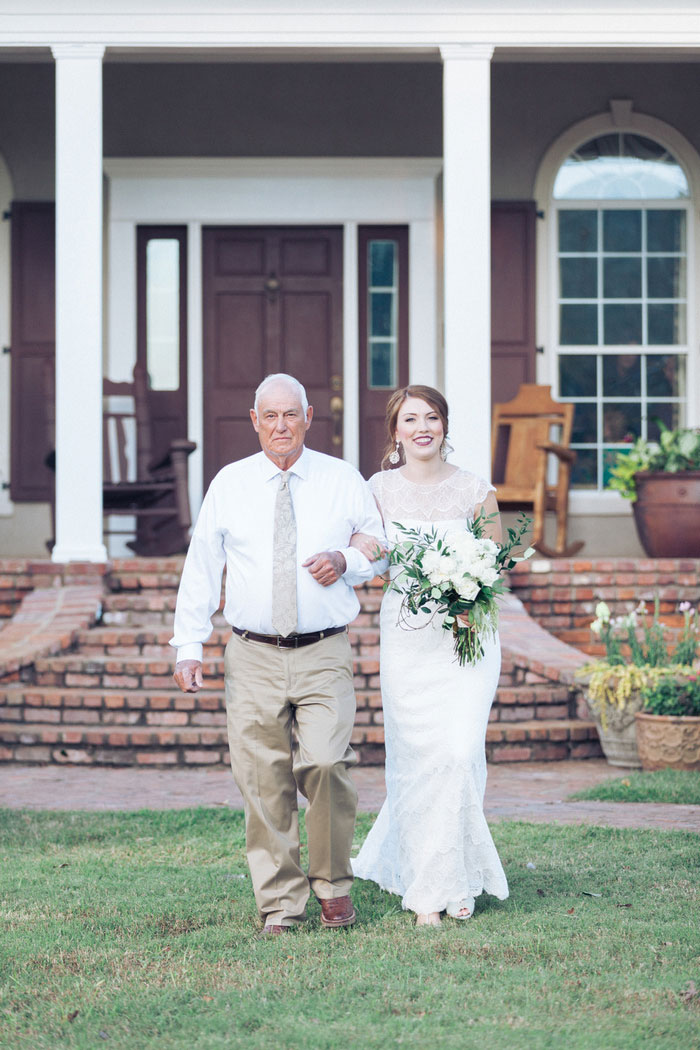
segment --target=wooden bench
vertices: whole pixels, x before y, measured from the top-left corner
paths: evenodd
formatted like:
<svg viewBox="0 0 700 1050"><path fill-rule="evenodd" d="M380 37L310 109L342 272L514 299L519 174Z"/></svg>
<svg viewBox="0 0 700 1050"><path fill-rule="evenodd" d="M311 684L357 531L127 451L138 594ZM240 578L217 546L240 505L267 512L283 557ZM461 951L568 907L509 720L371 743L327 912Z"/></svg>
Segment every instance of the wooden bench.
<svg viewBox="0 0 700 1050"><path fill-rule="evenodd" d="M522 383L515 398L508 402L494 405L492 419L492 475L499 506L505 510L524 510L533 514L532 546L546 557L570 557L583 547L583 542L567 543L568 499L571 469L577 454L569 448L575 405L553 401L550 387ZM556 541L553 548L545 540L546 512L554 512L556 520Z"/></svg>

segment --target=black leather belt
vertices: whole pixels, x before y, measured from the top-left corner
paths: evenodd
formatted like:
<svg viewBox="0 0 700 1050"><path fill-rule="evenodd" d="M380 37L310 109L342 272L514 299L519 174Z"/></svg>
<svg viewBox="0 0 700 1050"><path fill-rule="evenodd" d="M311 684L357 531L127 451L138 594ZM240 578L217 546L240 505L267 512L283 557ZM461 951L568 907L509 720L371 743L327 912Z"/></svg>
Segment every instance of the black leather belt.
<svg viewBox="0 0 700 1050"><path fill-rule="evenodd" d="M286 637L277 635L267 635L259 634L232 626L232 631L243 638L258 642L274 645L278 648L297 648L316 643L323 639L347 631L346 626L339 626L316 632L303 634L291 635Z"/></svg>

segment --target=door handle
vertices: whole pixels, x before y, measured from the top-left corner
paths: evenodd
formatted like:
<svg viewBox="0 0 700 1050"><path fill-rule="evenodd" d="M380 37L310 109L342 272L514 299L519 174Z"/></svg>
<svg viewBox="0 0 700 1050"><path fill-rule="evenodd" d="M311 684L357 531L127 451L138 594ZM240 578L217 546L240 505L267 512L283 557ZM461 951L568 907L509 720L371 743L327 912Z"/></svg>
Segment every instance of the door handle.
<svg viewBox="0 0 700 1050"><path fill-rule="evenodd" d="M342 397L335 395L330 399L330 408L333 424L332 444L337 447L342 444L343 403Z"/></svg>

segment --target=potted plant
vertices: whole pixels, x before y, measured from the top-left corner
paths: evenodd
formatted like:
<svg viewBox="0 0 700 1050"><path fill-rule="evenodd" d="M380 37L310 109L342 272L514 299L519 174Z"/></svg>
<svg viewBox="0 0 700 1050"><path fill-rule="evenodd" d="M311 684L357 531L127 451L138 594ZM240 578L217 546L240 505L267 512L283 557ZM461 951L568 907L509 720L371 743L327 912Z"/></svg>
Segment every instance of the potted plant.
<svg viewBox="0 0 700 1050"><path fill-rule="evenodd" d="M697 614L684 602L684 625L674 644L669 636L669 630L659 621L659 603L657 597L650 621L643 601L631 613L613 618L606 603L599 602L591 629L605 645L605 658L588 663L577 673L583 678L587 701L596 722L603 752L610 764L638 768L641 764L637 744L636 714L643 709L646 694L652 692L661 680L676 676L685 678L692 674L698 643Z"/></svg>
<svg viewBox="0 0 700 1050"><path fill-rule="evenodd" d="M696 666L668 671L654 682L642 687L643 708L635 716L638 752L643 769L651 771L668 767L689 770L700 770L700 672ZM683 609L685 620L684 637L690 638L693 633L697 636L697 611L691 609L689 603L684 603Z"/></svg>
<svg viewBox="0 0 700 1050"><path fill-rule="evenodd" d="M644 550L650 557L700 557L700 429L669 429L661 422L659 442L653 442L640 438L627 449L618 454L611 472L612 478L609 487L618 491L626 498L632 501L636 527Z"/></svg>

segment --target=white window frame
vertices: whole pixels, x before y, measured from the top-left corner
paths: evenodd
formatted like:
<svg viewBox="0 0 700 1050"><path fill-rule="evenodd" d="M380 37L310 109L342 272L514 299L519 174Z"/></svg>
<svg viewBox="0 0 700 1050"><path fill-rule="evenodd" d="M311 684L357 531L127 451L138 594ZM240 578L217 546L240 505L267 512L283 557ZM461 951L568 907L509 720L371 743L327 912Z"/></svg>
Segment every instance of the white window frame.
<svg viewBox="0 0 700 1050"><path fill-rule="evenodd" d="M537 381L558 390L558 290L557 242L558 212L560 208L666 207L687 208L687 368L686 379L687 389L686 426L700 425L700 364L698 346L700 327L700 294L691 295L697 271L696 259L700 258L700 226L697 209L700 198L700 157L687 140L668 124L655 118L632 112L630 104L611 102L611 110L573 125L552 144L543 157L535 182L535 196L538 212L544 215L537 226L537 302L536 315L537 345L545 351L537 355ZM639 134L654 140L666 148L682 166L688 179L690 198L673 201L648 201L636 200L597 201L554 200L553 189L557 173L569 155L587 141L610 132ZM631 512L631 505L616 492L579 489L570 492L570 509L573 514L617 515ZM601 347L567 347L565 352L601 353ZM682 346L668 352L684 352ZM639 349L653 353L652 347ZM657 352L667 352L666 347L660 347ZM620 122L621 108L625 119Z"/></svg>

